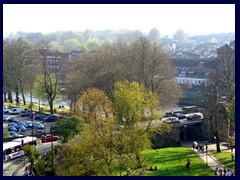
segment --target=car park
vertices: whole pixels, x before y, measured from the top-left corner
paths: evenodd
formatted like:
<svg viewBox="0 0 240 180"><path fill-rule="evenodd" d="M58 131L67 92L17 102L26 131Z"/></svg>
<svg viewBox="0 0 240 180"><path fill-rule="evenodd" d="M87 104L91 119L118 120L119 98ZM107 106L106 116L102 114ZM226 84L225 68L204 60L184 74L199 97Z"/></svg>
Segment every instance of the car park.
<svg viewBox="0 0 240 180"><path fill-rule="evenodd" d="M42 135L41 140L43 141L41 142L46 142L57 141L59 138L59 136L56 136L49 134L45 135Z"/></svg>

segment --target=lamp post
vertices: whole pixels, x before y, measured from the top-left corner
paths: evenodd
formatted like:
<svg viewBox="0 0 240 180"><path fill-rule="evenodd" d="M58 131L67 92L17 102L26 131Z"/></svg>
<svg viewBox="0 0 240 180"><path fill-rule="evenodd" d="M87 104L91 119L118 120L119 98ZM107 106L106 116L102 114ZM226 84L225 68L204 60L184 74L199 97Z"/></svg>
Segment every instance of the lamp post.
<svg viewBox="0 0 240 180"><path fill-rule="evenodd" d="M184 135L185 142L186 144L186 131L187 125L184 125L185 131L185 137Z"/></svg>
<svg viewBox="0 0 240 180"><path fill-rule="evenodd" d="M208 163L207 155L208 149L208 143L207 145L208 141L205 141L205 147L206 151L205 149L206 155L206 166Z"/></svg>
<svg viewBox="0 0 240 180"><path fill-rule="evenodd" d="M53 161L53 154L54 156L53 151L53 141L51 141L51 149L52 153L51 151L52 155L52 174L54 172ZM51 133L51 138L53 138L52 129L50 129Z"/></svg>

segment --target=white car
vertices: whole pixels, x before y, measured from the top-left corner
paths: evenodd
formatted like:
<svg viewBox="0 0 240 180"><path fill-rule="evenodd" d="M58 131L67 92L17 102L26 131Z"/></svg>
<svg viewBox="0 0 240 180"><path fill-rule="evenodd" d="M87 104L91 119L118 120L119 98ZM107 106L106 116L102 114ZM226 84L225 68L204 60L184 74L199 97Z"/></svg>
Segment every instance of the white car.
<svg viewBox="0 0 240 180"><path fill-rule="evenodd" d="M167 123L180 122L178 118L176 117L170 117L168 118L164 120L163 119L163 123Z"/></svg>
<svg viewBox="0 0 240 180"><path fill-rule="evenodd" d="M9 116L3 115L3 121L7 121L11 118Z"/></svg>

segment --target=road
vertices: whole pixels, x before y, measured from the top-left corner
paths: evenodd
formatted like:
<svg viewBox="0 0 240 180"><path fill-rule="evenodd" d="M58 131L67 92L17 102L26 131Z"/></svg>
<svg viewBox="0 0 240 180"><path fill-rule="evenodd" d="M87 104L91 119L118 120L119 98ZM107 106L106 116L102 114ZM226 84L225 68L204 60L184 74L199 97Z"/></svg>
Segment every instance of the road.
<svg viewBox="0 0 240 180"><path fill-rule="evenodd" d="M20 157L6 162L3 162L3 176L12 176L13 172L20 166L23 165L20 163L23 163L25 158L26 158L26 156L22 156L24 157ZM39 151L43 153L44 153L48 150L51 149L51 142L47 142L49 143L43 143L40 145L38 145L36 146ZM56 145L60 143L56 141L52 144Z"/></svg>

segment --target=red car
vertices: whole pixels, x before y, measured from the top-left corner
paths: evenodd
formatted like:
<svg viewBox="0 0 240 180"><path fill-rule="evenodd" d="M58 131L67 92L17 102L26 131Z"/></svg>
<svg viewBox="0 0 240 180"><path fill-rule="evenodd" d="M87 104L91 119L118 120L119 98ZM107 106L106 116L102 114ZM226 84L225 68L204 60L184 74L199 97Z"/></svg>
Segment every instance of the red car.
<svg viewBox="0 0 240 180"><path fill-rule="evenodd" d="M59 136L53 136L50 134L45 135L47 136L43 135L41 138L42 142L46 142L57 141L59 138Z"/></svg>

